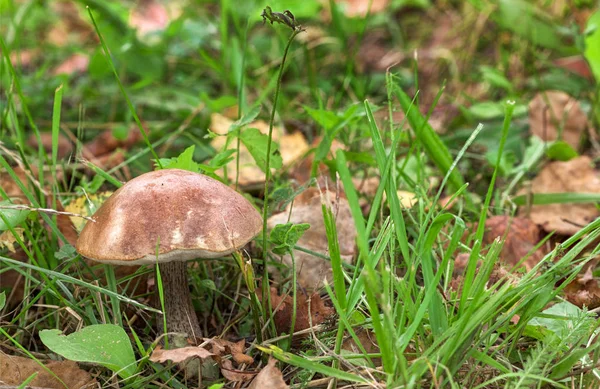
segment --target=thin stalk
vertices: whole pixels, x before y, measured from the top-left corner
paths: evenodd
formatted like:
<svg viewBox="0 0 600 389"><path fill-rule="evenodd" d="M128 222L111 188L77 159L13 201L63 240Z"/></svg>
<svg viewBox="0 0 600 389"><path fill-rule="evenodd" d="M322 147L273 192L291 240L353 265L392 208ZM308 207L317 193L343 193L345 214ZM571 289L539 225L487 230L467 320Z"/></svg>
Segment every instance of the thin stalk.
<svg viewBox="0 0 600 389"><path fill-rule="evenodd" d="M268 255L267 243L268 239L267 227L268 207L268 200L269 182L271 178L270 161L272 142L273 124L276 111L277 103L279 96L282 78L284 70L285 64L289 49L295 37L304 30L298 29L294 29L286 45L280 66L274 97L273 105L270 118L265 167L265 174L264 197L263 210L262 214L263 220L263 275L262 291L263 297L263 304L265 304L265 312L268 312L269 298L269 286L267 282L263 282L268 279L268 269L267 265Z"/></svg>

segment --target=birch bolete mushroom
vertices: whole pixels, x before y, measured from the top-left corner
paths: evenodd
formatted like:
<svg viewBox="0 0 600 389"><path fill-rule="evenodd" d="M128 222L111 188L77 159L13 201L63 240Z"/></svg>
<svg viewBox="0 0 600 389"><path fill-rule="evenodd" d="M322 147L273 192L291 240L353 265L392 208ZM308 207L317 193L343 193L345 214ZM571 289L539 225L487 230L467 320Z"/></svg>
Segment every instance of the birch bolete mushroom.
<svg viewBox="0 0 600 389"><path fill-rule="evenodd" d="M188 288L186 260L221 257L241 248L262 230L262 218L249 201L232 189L218 181L203 175L179 169L166 169L147 173L132 179L114 193L93 215L94 222L88 222L80 234L76 246L78 253L87 258L104 263L122 265L159 264L164 291L165 312L168 332L184 333L188 336L201 337L201 331Z"/></svg>

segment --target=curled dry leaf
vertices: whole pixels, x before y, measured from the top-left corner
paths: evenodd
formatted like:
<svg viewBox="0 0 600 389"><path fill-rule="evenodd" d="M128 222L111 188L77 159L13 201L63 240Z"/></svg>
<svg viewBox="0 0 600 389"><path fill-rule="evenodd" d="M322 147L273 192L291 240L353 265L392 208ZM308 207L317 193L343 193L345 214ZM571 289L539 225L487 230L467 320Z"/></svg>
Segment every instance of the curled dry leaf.
<svg viewBox="0 0 600 389"><path fill-rule="evenodd" d="M329 191L324 192L322 196L316 188L309 188L296 198L293 204L289 205L286 211L272 216L268 219L268 227L273 228L276 224L295 223L307 223L311 226L298 241L297 245L318 253L328 255L328 242L322 212L322 202L326 203L333 211L336 222L339 246L342 259L348 263L352 263L355 252L355 241L357 234L348 201L339 195L336 199L336 193ZM294 250L294 254L298 283L303 287L309 290L319 289L323 284L323 280L327 279L331 284L333 277L330 262L301 251ZM288 266L292 267L292 259L290 254L282 255L282 262Z"/></svg>
<svg viewBox="0 0 600 389"><path fill-rule="evenodd" d="M227 355L231 355L236 363L241 364L251 364L255 361L251 356L244 354L245 348L245 341L246 340L242 339L237 342L233 342L223 339L214 338L212 339L203 339L209 342L212 347L212 352L215 356L220 357Z"/></svg>
<svg viewBox="0 0 600 389"><path fill-rule="evenodd" d="M578 101L565 93L560 91L546 91L536 95L529 105L529 123L531 133L546 141L563 140L575 149L579 148L581 136L584 132L588 124L587 118Z"/></svg>
<svg viewBox="0 0 600 389"><path fill-rule="evenodd" d="M549 193L600 193L600 178L598 172L593 168L591 159L586 156L581 156L566 162L552 162L545 166L531 184L531 190L532 194ZM528 217L548 232L555 231L563 235L571 235L598 217L600 213L594 204L580 204L566 203L566 204L532 205ZM527 210L524 206L520 211L521 215L527 214Z"/></svg>
<svg viewBox="0 0 600 389"><path fill-rule="evenodd" d="M539 228L535 223L528 219L517 217L512 218L507 216L492 216L486 222L486 231L483 239L485 244L490 244L497 238L504 239L504 243L500 256L501 260L506 264L513 266L517 265L522 259L529 255L522 265L529 271L542 259L545 253L543 247L533 250L540 240L540 232Z"/></svg>
<svg viewBox="0 0 600 389"><path fill-rule="evenodd" d="M265 388L274 389L289 389L289 387L284 381L282 372L277 368L276 363L277 361L273 358L269 358L267 366L260 371L256 377L252 382L249 387L249 389L261 389Z"/></svg>
<svg viewBox="0 0 600 389"><path fill-rule="evenodd" d="M585 265L580 274L569 284L565 288L563 292L568 301L582 308L585 306L589 309L594 309L600 307L600 286L599 281L593 274L594 269L599 265L600 258L596 257Z"/></svg>
<svg viewBox="0 0 600 389"><path fill-rule="evenodd" d="M587 79L592 81L594 77L592 73L588 63L583 55L575 55L573 56L565 57L554 60L553 63L556 66L569 71Z"/></svg>
<svg viewBox="0 0 600 389"><path fill-rule="evenodd" d="M77 388L96 388L98 384L86 371L80 369L75 361L50 361L44 363L45 367L54 373L64 384L59 381L55 377L45 370L34 360L17 356L11 356L0 352L0 382L5 385L21 385L28 378L32 375L37 373L37 376L28 384L34 387L42 387L48 389L52 389Z"/></svg>
<svg viewBox="0 0 600 389"><path fill-rule="evenodd" d="M300 158L308 150L309 146L302 134L298 132L290 134L285 134L281 128L273 127L273 141L278 143L284 167L290 165ZM257 165L247 148L240 142L239 159L239 164L240 168L238 182L240 186L247 187L255 186L264 183L265 178L265 174ZM226 135L233 121L226 117L217 113L211 114L211 123L210 130L215 133L221 135ZM258 120L249 124L247 128L256 128L263 134L268 134L269 130L269 125L264 121ZM227 171L228 177L233 183L237 175L237 161L235 159L227 164ZM220 136L215 138L211 141L211 145L217 150L222 150L226 143L226 136ZM237 149L237 141L232 141L228 146L229 149Z"/></svg>
<svg viewBox="0 0 600 389"><path fill-rule="evenodd" d="M314 293L309 297L302 292L298 292L296 304L296 320L294 328L295 332L303 330L319 324L323 322L336 312L333 308L326 306L318 293ZM276 288L272 287L270 290L271 298L271 305L275 311L274 318L275 325L279 333L289 333L291 327L293 312L293 299L290 294L284 297L279 295Z"/></svg>
<svg viewBox="0 0 600 389"><path fill-rule="evenodd" d="M149 359L153 362L163 363L167 361L171 361L175 363L179 363L187 361L188 359L195 358L205 359L216 355L203 348L198 346L179 348L167 350L161 348L161 346L157 346L152 353Z"/></svg>

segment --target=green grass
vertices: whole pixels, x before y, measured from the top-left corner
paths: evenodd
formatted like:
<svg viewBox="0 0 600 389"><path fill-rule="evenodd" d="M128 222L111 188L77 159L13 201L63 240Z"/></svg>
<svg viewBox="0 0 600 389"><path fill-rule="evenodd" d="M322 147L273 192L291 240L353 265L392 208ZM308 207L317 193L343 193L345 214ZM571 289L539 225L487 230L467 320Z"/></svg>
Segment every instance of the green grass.
<svg viewBox="0 0 600 389"><path fill-rule="evenodd" d="M7 305L0 304L0 346L2 352L42 362L61 353L40 341L40 331L56 329L67 334L98 324L118 325L129 337L138 369L119 379L117 364L84 364L103 387L118 384L122 388L194 387L232 383L218 375L198 381L174 366L148 360L167 323L161 313L162 287L160 277L154 281L161 297L146 287L154 269L146 266L126 276L111 267L88 262L78 256L59 226L60 217L48 210L122 186L121 173L135 175L173 163L206 173L241 190L267 218L289 204L313 182L296 184L290 181L291 167L280 166L282 145L273 142L273 127L297 128L312 145L308 155L312 180L324 164L349 205L357 233L354 263L343 262L336 208L324 205L313 210L323 218L328 252L314 254L331 262L333 279L318 292L337 313L303 338L277 332L270 296L274 266L284 274L278 292L292 296L292 316L299 316L298 295L306 292L293 272L281 267L274 246L287 253L312 250L296 246L303 227L273 234L266 230L247 250L222 259L193 261L188 274L195 308L206 337L247 340L248 352L262 363L268 354L280 360L287 381L299 388L328 376L330 389L354 383L363 387L412 388L595 388L600 380L597 312L570 305L564 290L599 253L600 220L592 221L573 236L548 238L554 245L530 272L501 266L502 241L485 244L485 220L494 215L516 215L520 206L563 203L598 203L598 195L586 193L524 194L520 192L552 156L545 144L527 133L527 103L546 85L571 92L583 105L591 123L598 127L598 84L553 66L552 60L567 54L586 52L582 42L594 39L569 27L575 21L569 12L550 17L545 2L502 1L424 2L409 11L400 0L385 12L350 19L337 1L328 2L330 18L323 18L321 2L270 2L274 12L289 9L308 31L302 34L283 25L260 24L264 2L180 2L183 12L150 42L138 37L127 23L132 4L117 2L78 4L79 16L95 40L74 39L68 46L57 46L40 37L62 20L53 10L37 3L0 2L0 46L2 53L0 75L0 220L22 254L0 247L0 276L7 281L10 274L22 279L23 297L3 283ZM359 45L377 45L371 37L383 33L386 51L398 46L406 53L424 45L438 23L423 23L429 17L440 23L448 14L464 23L445 33L479 31L477 45L459 34L443 60L457 64L456 70L427 72L432 60L426 56L408 57L388 69L371 69ZM82 145L100 135L93 127L141 130L143 142L124 150L124 161L112 167L81 160ZM240 146L251 146L253 158L268 177L262 189L242 187L226 175L226 161L238 159ZM235 152L211 147L210 116L228 110L236 121L229 130L226 144L236 144ZM90 56L89 70L82 74L52 75L52 69L74 51ZM20 215L6 208L16 199L7 193L9 180L17 185L30 209ZM442 133L434 129L435 114L450 105L458 107ZM362 194L353 179L376 176L381 181L374 194ZM254 118L269 120L269 135L244 133ZM28 66L13 60L15 54L33 49L44 52ZM59 157L59 136L71 137L76 151L69 157ZM414 193L418 200L410 209L402 205L398 189ZM462 278L453 275L457 255L469 257ZM592 143L565 158L597 153ZM49 150L42 148L40 132L51 131ZM360 341L366 332L379 347L374 351ZM345 149L330 153L333 143L343 144ZM440 206L441 198L451 198L452 205ZM353 339L357 352L345 348ZM519 9L519 24L510 22ZM307 38L319 28L321 36Z"/></svg>

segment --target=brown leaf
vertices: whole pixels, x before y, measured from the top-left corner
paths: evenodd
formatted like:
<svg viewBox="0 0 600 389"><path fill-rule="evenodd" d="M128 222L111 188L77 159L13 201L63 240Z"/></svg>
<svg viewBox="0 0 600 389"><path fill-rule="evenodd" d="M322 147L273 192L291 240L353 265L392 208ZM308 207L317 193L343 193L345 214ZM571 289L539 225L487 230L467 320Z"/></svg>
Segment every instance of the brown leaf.
<svg viewBox="0 0 600 389"><path fill-rule="evenodd" d="M566 162L552 162L545 166L531 184L531 190L532 194L547 193L600 193L600 178L597 171L593 167L591 158L585 156L581 156ZM529 218L548 232L556 231L563 235L571 235L575 233L582 227L594 220L600 213L594 204L551 204L549 205L533 205L530 210ZM527 210L523 207L520 211L521 216L525 214ZM526 194L525 190L521 192L522 194Z"/></svg>
<svg viewBox="0 0 600 389"><path fill-rule="evenodd" d="M303 135L298 132L290 134L285 134L282 128L273 127L273 141L278 144L284 167L289 166L300 158L309 149L308 144ZM239 159L239 164L240 168L238 182L243 187L251 187L264 183L265 175L257 165L247 148L240 142ZM210 130L215 133L221 135L226 135L233 121L226 117L217 113L211 114L211 123ZM264 121L258 120L249 124L247 128L257 128L262 134L268 134L269 130L269 125ZM235 158L227 166L228 177L233 183L237 175L237 162ZM226 143L226 136L220 136L215 138L211 141L211 145L217 150L222 150ZM228 149L237 149L237 139L229 144Z"/></svg>
<svg viewBox="0 0 600 389"><path fill-rule="evenodd" d="M585 58L581 55L572 56L560 58L553 61L553 64L561 68L569 71L587 79L591 81L594 77L592 73L588 63Z"/></svg>
<svg viewBox="0 0 600 389"><path fill-rule="evenodd" d="M106 130L89 142L84 145L83 156L86 158L91 159L105 155L119 148L127 149L143 139L142 134L137 126L132 126L129 130L127 138L122 140L114 138L112 130ZM145 130L147 134L149 132Z"/></svg>
<svg viewBox="0 0 600 389"><path fill-rule="evenodd" d="M64 135L59 133L58 139L57 150L58 158L62 159L66 157L73 152L73 146L70 140ZM40 132L40 139L42 147L49 155L52 151L52 132ZM37 137L33 134L27 139L27 143L31 148L37 149L39 144Z"/></svg>
<svg viewBox="0 0 600 389"><path fill-rule="evenodd" d="M175 363L180 363L185 361L191 358L196 358L205 359L216 355L203 348L198 346L178 348L174 349L166 350L162 349L161 346L157 346L150 357L150 361L154 362L163 363L167 361L171 361Z"/></svg>
<svg viewBox="0 0 600 389"><path fill-rule="evenodd" d="M560 91L548 91L537 94L529 105L529 121L531 133L547 141L551 141L561 139L570 145L575 149L579 149L580 139L588 124L587 118L578 101L565 93Z"/></svg>
<svg viewBox="0 0 600 389"><path fill-rule="evenodd" d="M542 247L535 251L532 251L540 240L540 234L539 227L532 220L516 217L512 218L507 216L492 216L486 222L486 231L484 237L484 244L490 244L497 238L505 239L500 256L502 261L507 264L514 266L518 264L527 254L531 253L522 265L529 271L542 259L545 253Z"/></svg>
<svg viewBox="0 0 600 389"><path fill-rule="evenodd" d="M204 339L205 341L209 341L212 346L212 352L217 356L221 357L230 354L233 358L236 363L241 364L251 364L255 361L251 356L244 354L245 348L245 340L243 339L237 342L233 342L223 339L214 338L212 339Z"/></svg>
<svg viewBox="0 0 600 389"><path fill-rule="evenodd" d="M172 4L167 5L155 0L142 0L137 2L137 4L131 12L129 20L130 26L137 30L137 34L138 38L143 38L152 33L166 29L172 19L178 17L180 11L173 8Z"/></svg>
<svg viewBox="0 0 600 389"><path fill-rule="evenodd" d="M289 204L287 211L271 216L268 220L268 226L271 230L276 224L295 223L307 223L311 226L298 241L298 245L322 254L328 254L328 243L323 218L321 205L323 201L331 207L336 220L338 239L342 259L348 263L352 263L355 252L355 240L357 234L348 201L344 198L331 191L323 192L323 199L317 188L309 188L296 198L293 204ZM299 284L309 290L319 289L323 284L325 278L331 283L333 275L330 262L298 250L294 250L294 255ZM288 266L292 266L291 256L286 254L282 258L282 262Z"/></svg>
<svg viewBox="0 0 600 389"><path fill-rule="evenodd" d="M589 309L594 309L600 307L600 287L599 280L592 274L600 261L600 258L596 257L585 265L580 274L569 284L565 288L563 292L568 301L580 307L586 306Z"/></svg>
<svg viewBox="0 0 600 389"><path fill-rule="evenodd" d="M302 292L298 292L296 306L296 319L294 331L300 331L317 325L323 322L335 313L334 309L325 305L319 294L315 293L309 297ZM293 299L291 295L283 297L278 294L276 288L272 287L270 290L271 294L271 306L275 309L274 320L275 325L279 333L289 333L291 327L293 312Z"/></svg>
<svg viewBox="0 0 600 389"><path fill-rule="evenodd" d="M261 370L256 377L252 382L249 387L249 389L261 389L265 388L274 389L289 389L289 386L285 382L283 378L283 374L281 372L276 366L276 362L277 362L274 358L270 358L266 367Z"/></svg>
<svg viewBox="0 0 600 389"><path fill-rule="evenodd" d="M77 53L72 55L61 63L50 72L54 75L66 74L69 75L76 73L82 73L87 71L89 63L89 56L87 55Z"/></svg>
<svg viewBox="0 0 600 389"><path fill-rule="evenodd" d="M258 374L254 371L246 371L238 370L234 369L232 364L230 360L222 360L221 365L221 372L224 377L230 381L237 382L245 382L249 381Z"/></svg>
<svg viewBox="0 0 600 389"><path fill-rule="evenodd" d="M371 15L382 12L386 9L390 1L388 0L336 0L336 2L340 4L346 16L351 17L358 17L356 16L365 17L369 11Z"/></svg>
<svg viewBox="0 0 600 389"><path fill-rule="evenodd" d="M21 385L28 377L37 372L37 376L29 384L35 387L41 387L51 389L64 389L65 387L74 389L87 388L97 388L97 381L91 377L89 373L79 368L76 362L70 361L43 361L46 368L53 372L58 378L64 382L64 385L52 375L41 367L38 363L31 359L15 356L11 356L0 352L0 382L6 385Z"/></svg>

